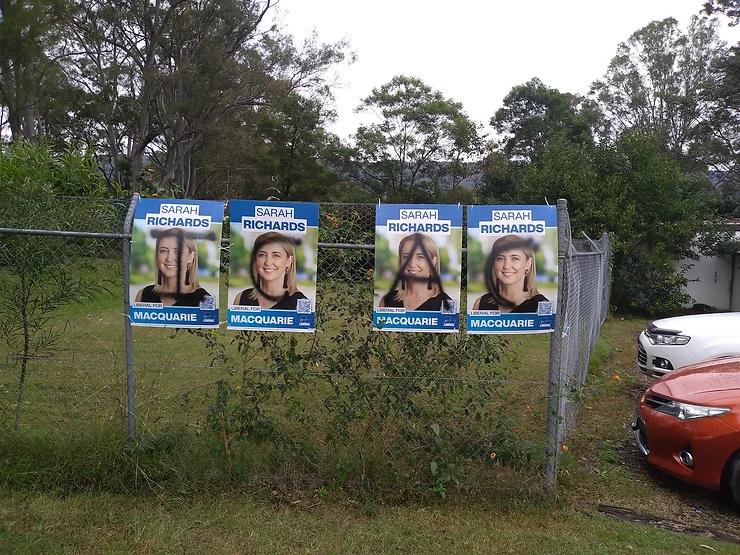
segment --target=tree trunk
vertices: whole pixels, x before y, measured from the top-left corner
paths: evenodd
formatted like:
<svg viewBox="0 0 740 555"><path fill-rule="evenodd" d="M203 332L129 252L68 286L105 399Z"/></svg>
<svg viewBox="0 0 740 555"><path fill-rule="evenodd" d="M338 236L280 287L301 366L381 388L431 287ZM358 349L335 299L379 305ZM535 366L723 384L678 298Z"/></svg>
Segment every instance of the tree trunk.
<svg viewBox="0 0 740 555"><path fill-rule="evenodd" d="M22 410L22 406L24 401L25 384L26 378L28 360L30 351L30 333L27 309L29 299L25 280L21 277L20 287L25 292L21 296L23 305L21 307L21 315L23 322L23 327L24 341L23 352L21 362L21 371L19 379L19 384L16 408L14 422L14 431L17 433L19 429Z"/></svg>
<svg viewBox="0 0 740 555"><path fill-rule="evenodd" d="M136 135L131 155L132 165L132 193L141 193L144 151L148 143L147 136L149 129L150 116L149 97L149 86L145 83L142 89L140 101L140 110L138 131Z"/></svg>
<svg viewBox="0 0 740 555"><path fill-rule="evenodd" d="M29 53L26 58L24 72L24 79L26 86L26 90L24 126L24 135L26 139L35 144L37 142L36 123L36 111L37 105L35 81L34 70L34 61L33 54Z"/></svg>

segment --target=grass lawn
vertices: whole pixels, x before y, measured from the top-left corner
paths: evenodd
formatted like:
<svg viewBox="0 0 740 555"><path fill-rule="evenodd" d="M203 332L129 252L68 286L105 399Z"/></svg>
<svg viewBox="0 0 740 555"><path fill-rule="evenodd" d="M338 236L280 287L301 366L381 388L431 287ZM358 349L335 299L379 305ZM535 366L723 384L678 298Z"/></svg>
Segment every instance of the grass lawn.
<svg viewBox="0 0 740 555"><path fill-rule="evenodd" d="M560 466L557 496L551 499L493 494L450 485L445 501L434 495L402 503L380 503L369 494L359 495L334 484L263 485L249 489L226 482L206 488L191 487L190 480L202 478L203 472L158 482L158 477L140 473L141 487L132 492L112 493L114 488L92 491L58 488L51 491L7 486L0 466L0 552L6 553L538 553L740 553L740 546L709 535L715 529L740 537L740 510L720 500L716 494L685 486L646 468L637 455L629 427L637 398L649 381L635 369L635 340L646 321L612 318L605 324L584 391L577 427L568 438ZM618 506L674 523L671 531L612 519L599 512L599 505ZM512 360L524 370L547 368L546 349L538 349L542 337L516 337L512 347L534 353L530 358ZM160 388L153 370L141 387ZM691 528L707 532L699 535L675 532Z"/></svg>
<svg viewBox="0 0 740 555"><path fill-rule="evenodd" d="M268 499L229 494L212 498L182 499L175 497L137 497L98 495L80 495L64 498L3 492L0 513L0 551L26 553L399 553L525 553L544 554L701 553L705 544L722 553L733 553L731 544L614 521L593 511L532 505L480 505L473 503L455 503L443 506L367 507L319 500L316 496Z"/></svg>

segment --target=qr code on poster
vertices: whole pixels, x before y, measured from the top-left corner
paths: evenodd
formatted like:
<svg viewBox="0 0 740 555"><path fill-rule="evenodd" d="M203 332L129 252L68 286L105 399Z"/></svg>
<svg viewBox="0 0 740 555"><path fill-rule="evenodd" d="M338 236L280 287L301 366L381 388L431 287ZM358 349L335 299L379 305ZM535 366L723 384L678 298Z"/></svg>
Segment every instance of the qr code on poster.
<svg viewBox="0 0 740 555"><path fill-rule="evenodd" d="M456 301L452 300L442 301L441 314L455 314L457 305Z"/></svg>
<svg viewBox="0 0 740 555"><path fill-rule="evenodd" d="M311 314L311 299L297 299L297 305L296 312L300 314Z"/></svg>
<svg viewBox="0 0 740 555"><path fill-rule="evenodd" d="M549 301L545 302L538 302L537 315L540 316L548 316L552 315L553 307L553 303Z"/></svg>
<svg viewBox="0 0 740 555"><path fill-rule="evenodd" d="M216 309L215 297L213 296L207 295L200 301L199 306L199 310L212 310Z"/></svg>

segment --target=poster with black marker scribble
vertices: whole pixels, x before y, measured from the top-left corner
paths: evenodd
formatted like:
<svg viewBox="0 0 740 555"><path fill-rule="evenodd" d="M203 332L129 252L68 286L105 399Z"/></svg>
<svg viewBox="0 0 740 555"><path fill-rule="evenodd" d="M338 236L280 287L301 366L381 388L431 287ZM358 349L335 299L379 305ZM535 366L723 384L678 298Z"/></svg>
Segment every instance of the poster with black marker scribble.
<svg viewBox="0 0 740 555"><path fill-rule="evenodd" d="M373 330L389 331L453 333L459 331L460 282L462 261L462 207L458 205L379 205L376 209L376 225Z"/></svg>
<svg viewBox="0 0 740 555"><path fill-rule="evenodd" d="M315 330L316 305L316 286L319 212L317 203L270 201L231 200L229 204L230 222L230 256L227 321L227 329L296 332L311 332Z"/></svg>
<svg viewBox="0 0 740 555"><path fill-rule="evenodd" d="M531 333L553 332L555 324L558 288L558 243L556 206L518 205L514 206L469 206L467 218L467 311L466 328L468 334Z"/></svg>

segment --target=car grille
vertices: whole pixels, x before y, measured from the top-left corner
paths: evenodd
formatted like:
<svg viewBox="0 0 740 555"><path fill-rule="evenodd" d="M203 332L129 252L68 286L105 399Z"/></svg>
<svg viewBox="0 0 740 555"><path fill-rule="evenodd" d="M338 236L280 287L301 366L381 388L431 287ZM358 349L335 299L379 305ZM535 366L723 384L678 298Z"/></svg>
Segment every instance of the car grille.
<svg viewBox="0 0 740 555"><path fill-rule="evenodd" d="M638 340L638 352L637 356L638 360L638 364L640 364L646 366L647 364L647 354L644 348Z"/></svg>
<svg viewBox="0 0 740 555"><path fill-rule="evenodd" d="M672 402L672 400L667 398L651 394L645 397L645 405L655 409L659 408L663 406Z"/></svg>

